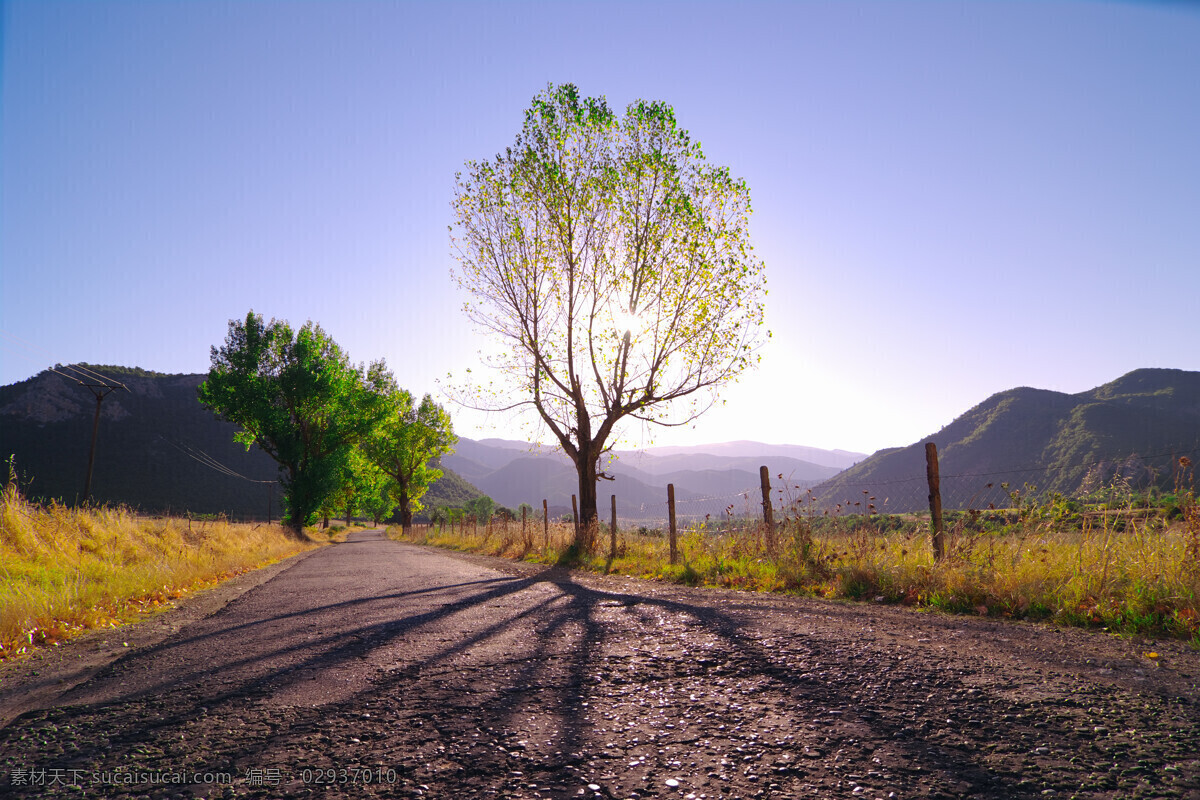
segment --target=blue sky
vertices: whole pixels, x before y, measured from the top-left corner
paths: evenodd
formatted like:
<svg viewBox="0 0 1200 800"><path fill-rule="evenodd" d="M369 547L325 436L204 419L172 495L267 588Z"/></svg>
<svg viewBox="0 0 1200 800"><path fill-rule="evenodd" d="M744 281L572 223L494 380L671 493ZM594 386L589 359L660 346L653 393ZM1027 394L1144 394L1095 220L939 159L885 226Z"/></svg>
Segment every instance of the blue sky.
<svg viewBox="0 0 1200 800"><path fill-rule="evenodd" d="M688 428L657 433L655 444L683 444L745 439L867 451L918 441L995 391L1023 385L1078 393L1139 367L1200 368L1200 10L1184 3L1050 2L537 3L519 2L30 2L4 2L0 136L0 384L21 380L57 361L133 365L164 372L204 372L230 321L253 309L269 317L318 321L358 362L385 358L404 387L436 393L436 379L475 365L486 341L464 321L453 282L447 228L456 169L511 145L531 98L550 82L572 82L620 109L636 98L667 100L710 159L748 180L755 210L751 235L767 267L769 341L759 368L722 393L725 403ZM520 422L452 410L461 435L519 437Z"/></svg>

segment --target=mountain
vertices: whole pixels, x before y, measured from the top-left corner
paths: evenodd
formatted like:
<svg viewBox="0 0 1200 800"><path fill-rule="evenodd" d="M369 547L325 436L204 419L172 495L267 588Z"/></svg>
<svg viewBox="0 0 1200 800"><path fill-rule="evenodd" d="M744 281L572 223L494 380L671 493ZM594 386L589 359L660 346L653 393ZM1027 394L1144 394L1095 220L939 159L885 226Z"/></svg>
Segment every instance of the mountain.
<svg viewBox="0 0 1200 800"><path fill-rule="evenodd" d="M265 519L269 511L278 520L281 493L276 462L255 446L248 451L232 440L238 426L220 420L197 401L196 391L205 374L164 374L126 367L81 365L123 383L129 391L119 389L103 397L92 485L93 500L102 503L125 504L152 513L222 513L239 518ZM75 503L83 493L96 401L90 390L50 370L19 383L0 387L0 457L13 457L25 494L32 499ZM480 492L451 471L427 492L425 504L458 505ZM207 457L243 478L202 463Z"/></svg>
<svg viewBox="0 0 1200 800"><path fill-rule="evenodd" d="M723 443L687 446L663 446L640 451L619 451L622 457L627 453L640 453L655 459L680 458L692 458L743 459L749 461L760 461L765 457L775 460L781 458L796 460L823 467L832 467L839 471L850 467L865 458L866 454L842 450L825 450L813 447L794 445L775 445L749 441L736 441Z"/></svg>
<svg viewBox="0 0 1200 800"><path fill-rule="evenodd" d="M1002 483L1019 490L1027 483L1040 491L1076 496L1105 487L1115 480L1127 480L1133 488L1174 488L1178 457L1188 455L1195 461L1200 450L1200 372L1165 369L1140 369L1090 391L1070 394L1024 387L1000 392L971 409L936 434L910 446L881 451L814 489L819 507L861 503L867 498L880 510L899 512L928 509L924 442L937 443L943 503L945 508L980 508L1011 505Z"/></svg>
<svg viewBox="0 0 1200 800"><path fill-rule="evenodd" d="M664 476L681 471L722 471L735 470L750 473L757 479L760 467L767 464L773 476L781 473L790 480L809 482L817 482L835 475L846 467L832 466L780 455L773 455L768 452L751 456L722 456L706 452L659 455L656 447L653 451L618 452L614 468L620 471L628 469L650 476ZM867 456L859 454L859 461Z"/></svg>
<svg viewBox="0 0 1200 800"><path fill-rule="evenodd" d="M724 444L614 452L604 469L614 480L601 482L598 488L602 517L608 512L610 495L616 495L619 518L629 521L658 521L667 518L667 485L673 483L679 516L696 517L721 513L731 505L741 508L749 494L760 491L759 466L768 465L774 483L782 473L790 485L805 488L839 473L844 465L866 457L862 454L786 445L782 446L737 442ZM524 502L538 508L545 499L555 516L571 511L571 495L578 493L576 471L563 452L511 440L490 439L480 440L460 439L455 453L444 458L443 463L465 477L500 504L514 509ZM797 454L804 454L809 460L798 459Z"/></svg>

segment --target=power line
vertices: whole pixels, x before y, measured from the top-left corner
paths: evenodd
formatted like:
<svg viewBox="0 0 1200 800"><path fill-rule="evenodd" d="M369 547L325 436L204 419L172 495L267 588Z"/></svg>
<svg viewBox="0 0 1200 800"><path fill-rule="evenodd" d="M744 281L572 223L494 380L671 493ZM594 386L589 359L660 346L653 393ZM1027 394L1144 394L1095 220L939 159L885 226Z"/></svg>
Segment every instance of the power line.
<svg viewBox="0 0 1200 800"><path fill-rule="evenodd" d="M176 443L159 434L159 438L189 457L208 467L231 477L235 477L252 483L267 484L278 483L274 480L260 480L248 478L218 461L206 452L185 443Z"/></svg>
<svg viewBox="0 0 1200 800"><path fill-rule="evenodd" d="M34 359L27 354L10 348L9 353L31 364L37 365L42 370L54 373L78 384L79 380L77 376L64 373L54 367L45 367L41 366L42 362ZM59 366L62 366L60 362Z"/></svg>
<svg viewBox="0 0 1200 800"><path fill-rule="evenodd" d="M96 404L83 497L85 504L90 499L91 487L102 402L107 395L118 389L132 392L125 384L82 366L68 365L63 368L77 374L69 375L56 368L63 365L57 361L55 367L50 367L49 370L88 389L96 397ZM0 331L6 338L23 346L29 351L40 351L47 356L54 357L48 351L6 331Z"/></svg>
<svg viewBox="0 0 1200 800"><path fill-rule="evenodd" d="M268 524L272 519L272 508L277 480L259 480L248 478L223 464L204 451L187 444L174 442L159 434L158 437L189 457L206 466L230 477L235 477L255 484L268 484L270 489L267 501L267 514Z"/></svg>
<svg viewBox="0 0 1200 800"><path fill-rule="evenodd" d="M81 364L68 364L64 366L60 360L47 350L7 331L0 330L0 334L11 341L23 347L30 352L37 352L54 360L55 366L46 369L72 381L87 386L89 381L93 383L100 380L102 388L115 387L129 389L121 382L101 374ZM35 363L32 358L23 353L16 353L21 357L30 362ZM77 375L69 375L56 368L59 367L77 373ZM86 381L77 376L82 376Z"/></svg>

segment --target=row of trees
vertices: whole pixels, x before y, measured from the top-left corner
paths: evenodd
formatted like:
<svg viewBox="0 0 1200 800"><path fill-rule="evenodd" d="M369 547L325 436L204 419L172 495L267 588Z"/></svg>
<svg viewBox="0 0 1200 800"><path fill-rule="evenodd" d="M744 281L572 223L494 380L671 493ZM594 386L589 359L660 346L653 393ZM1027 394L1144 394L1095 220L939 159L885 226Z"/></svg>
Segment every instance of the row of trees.
<svg viewBox="0 0 1200 800"><path fill-rule="evenodd" d="M491 497L484 495L470 499L460 507L450 506L441 506L432 509L429 514L430 523L437 524L443 522L455 522L474 519L480 524L485 524L494 517L511 519L516 516L512 510L502 506L498 506Z"/></svg>
<svg viewBox="0 0 1200 800"><path fill-rule="evenodd" d="M503 506L498 506L491 497L484 495L468 501L460 507L441 506L430 509L429 520L435 525L442 522L456 523L461 520L473 520L482 525L494 519L512 522L522 519L522 515L532 518L533 508L529 503L521 503L516 510Z"/></svg>
<svg viewBox="0 0 1200 800"><path fill-rule="evenodd" d="M244 321L232 320L223 347L212 347L210 372L199 390L200 402L222 418L242 427L234 438L246 446L257 445L278 462L285 492L286 524L298 533L323 511L363 512L379 520L398 508L402 524L408 528L426 490L442 474L435 464L456 442L449 415L427 395L417 404L410 392L400 388L382 360L368 366L351 364L350 358L320 326L310 321L296 332L286 321L266 321L251 310Z"/></svg>

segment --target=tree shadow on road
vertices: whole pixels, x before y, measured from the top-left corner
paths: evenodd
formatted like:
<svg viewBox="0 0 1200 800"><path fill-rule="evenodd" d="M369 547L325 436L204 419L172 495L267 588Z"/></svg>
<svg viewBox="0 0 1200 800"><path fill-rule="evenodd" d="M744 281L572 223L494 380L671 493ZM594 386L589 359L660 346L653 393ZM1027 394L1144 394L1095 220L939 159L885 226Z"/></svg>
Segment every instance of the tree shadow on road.
<svg viewBox="0 0 1200 800"><path fill-rule="evenodd" d="M51 750L33 751L18 738L36 729L44 742L69 737L73 745L52 758L57 766L95 769L98 764L172 770L186 763L237 772L242 781L255 770L280 769L279 784L239 786L269 796L307 791L318 769L381 767L384 783L327 786L327 793L425 795L497 793L501 796L572 796L591 785L612 796L680 796L680 790L750 796L775 788L779 797L849 790L869 782L904 796L1024 797L1040 794L1041 787L1017 785L1019 768L1003 774L982 764L979 752L922 725L922 703L961 689L960 681L944 675L929 685L879 697L863 692L865 686L885 687L891 668L888 654L841 640L789 635L787 625L761 621L753 605L733 602L734 594L673 591L641 584L626 592L597 587L568 570L556 566L525 577L487 578L356 598L228 627L219 624L137 654L148 661L254 641L254 650L184 665L166 679L121 692L104 704L36 712L0 733L0 743L18 759L43 760ZM128 677L133 659L106 675L109 685ZM165 788L145 787L151 796L173 796ZM205 796L212 787L192 787Z"/></svg>

